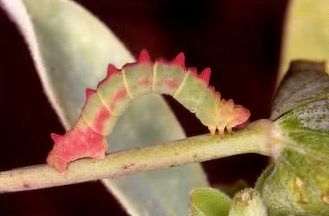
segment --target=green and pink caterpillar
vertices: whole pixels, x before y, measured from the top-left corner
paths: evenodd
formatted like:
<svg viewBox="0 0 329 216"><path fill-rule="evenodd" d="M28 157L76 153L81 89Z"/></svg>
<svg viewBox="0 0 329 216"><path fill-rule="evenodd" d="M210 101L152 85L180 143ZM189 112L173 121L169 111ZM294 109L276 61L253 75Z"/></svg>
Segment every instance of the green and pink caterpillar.
<svg viewBox="0 0 329 216"><path fill-rule="evenodd" d="M47 163L60 172L66 171L69 162L76 160L80 158L89 157L99 159L104 158L107 147L106 137L111 131L115 125L117 120L127 107L130 101L143 95L152 92L170 95L190 111L195 114L200 121L209 128L211 134L214 135L217 129L220 134L224 134L225 129L230 133L232 128L240 125L246 122L250 115L249 110L239 105L235 105L233 100L225 100L220 98L219 92L216 92L213 87L209 86L208 87L211 69L207 68L198 74L196 68L185 68L185 57L183 53L178 54L177 57L170 62L162 59L152 62L147 51L142 50L138 59L135 63L125 64L120 71L110 64L106 78L99 83L96 90L86 89L86 102L81 111L80 115L73 128L63 135L51 134L54 145L47 158Z"/></svg>

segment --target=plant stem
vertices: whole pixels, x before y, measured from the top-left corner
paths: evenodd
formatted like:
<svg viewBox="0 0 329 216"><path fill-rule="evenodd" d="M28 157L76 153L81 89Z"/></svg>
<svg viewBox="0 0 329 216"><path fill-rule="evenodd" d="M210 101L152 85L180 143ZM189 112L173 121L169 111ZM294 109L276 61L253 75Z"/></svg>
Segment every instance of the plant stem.
<svg viewBox="0 0 329 216"><path fill-rule="evenodd" d="M28 190L71 184L111 177L112 178L144 171L172 167L189 163L205 161L228 156L246 153L256 153L273 157L274 139L273 133L274 129L273 123L267 120L260 120L252 123L247 127L232 134L228 134L223 137L219 136L202 135L163 144L155 145L143 148L139 148L108 154L105 159L100 160L88 159L83 159L70 163L69 168L65 173L59 173L52 168L45 164L26 167L0 172L0 193Z"/></svg>

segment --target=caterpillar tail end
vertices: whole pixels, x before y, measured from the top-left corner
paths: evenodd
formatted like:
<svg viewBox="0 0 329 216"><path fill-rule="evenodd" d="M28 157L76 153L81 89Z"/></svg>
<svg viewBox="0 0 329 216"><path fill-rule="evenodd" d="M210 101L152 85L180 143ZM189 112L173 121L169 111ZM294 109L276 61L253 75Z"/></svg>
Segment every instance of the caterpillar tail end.
<svg viewBox="0 0 329 216"><path fill-rule="evenodd" d="M69 161L65 160L64 158L59 155L61 155L60 151L61 152L58 148L64 140L65 138L66 137L53 133L51 133L51 137L54 142L54 146L52 150L49 153L46 160L48 165L54 168L59 172L63 172L67 170L67 168Z"/></svg>
<svg viewBox="0 0 329 216"><path fill-rule="evenodd" d="M71 162L81 158L86 158L103 159L105 156L107 145L105 138L101 135L96 133L90 128L81 129L74 128L73 130L69 131L64 135L59 135L52 133L51 136L54 142L53 149L49 153L47 157L47 164L55 169L59 172L65 172L68 168L68 164Z"/></svg>

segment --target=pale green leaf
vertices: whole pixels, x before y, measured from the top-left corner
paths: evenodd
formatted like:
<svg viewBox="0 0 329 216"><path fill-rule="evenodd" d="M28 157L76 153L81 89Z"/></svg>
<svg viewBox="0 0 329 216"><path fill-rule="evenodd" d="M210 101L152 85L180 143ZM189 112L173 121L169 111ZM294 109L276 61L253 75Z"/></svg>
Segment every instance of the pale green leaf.
<svg viewBox="0 0 329 216"><path fill-rule="evenodd" d="M12 19L18 26L27 42L46 93L56 112L67 129L74 123L84 102L85 87L95 87L98 82L105 77L108 63L112 63L118 67L134 60L130 54L122 44L100 21L87 11L75 3L67 0L0 0L1 5L8 13ZM124 177L116 180L104 180L105 184L116 196L130 214L135 215L169 215L176 214L183 215L187 213L188 194L191 188L208 185L200 164L195 164L163 171L158 171ZM160 96L149 95L137 101L129 107L110 136L110 152L126 148L152 144L185 137L183 131L172 112Z"/></svg>
<svg viewBox="0 0 329 216"><path fill-rule="evenodd" d="M107 66L109 62L119 67L128 62L134 61L133 57L116 37L98 20L83 8L70 1L64 0L53 1L49 0L41 0L25 1L15 0L11 1L5 0L1 0L1 5L9 14L12 19L18 26L24 37L27 42L45 91L50 101L64 125L68 128L74 123L85 100L85 91L86 87L94 87L101 79L105 77Z"/></svg>
<svg viewBox="0 0 329 216"><path fill-rule="evenodd" d="M218 190L211 188L197 188L192 191L190 197L190 216L227 216L231 205L231 201L229 197L223 193Z"/></svg>
<svg viewBox="0 0 329 216"><path fill-rule="evenodd" d="M329 0L290 0L288 6L285 26L282 51L281 57L280 70L278 78L281 80L288 68L290 61L297 59L307 59L317 61L329 61L329 11ZM327 72L329 69L329 63L327 66Z"/></svg>

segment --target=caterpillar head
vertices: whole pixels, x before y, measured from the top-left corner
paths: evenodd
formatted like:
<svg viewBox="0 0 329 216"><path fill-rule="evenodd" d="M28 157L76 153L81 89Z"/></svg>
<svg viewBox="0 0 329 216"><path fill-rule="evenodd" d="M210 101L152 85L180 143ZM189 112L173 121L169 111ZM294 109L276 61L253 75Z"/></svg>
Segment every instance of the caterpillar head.
<svg viewBox="0 0 329 216"><path fill-rule="evenodd" d="M233 111L233 115L232 120L228 126L232 128L235 127L239 126L243 124L248 121L248 120L250 116L250 111L244 107L240 105L234 105Z"/></svg>
<svg viewBox="0 0 329 216"><path fill-rule="evenodd" d="M216 127L219 132L219 134L224 134L225 127L229 133L230 131L231 133L232 128L239 126L245 123L249 119L250 115L250 111L242 106L240 105L235 105L232 99L228 100L222 99L219 104L218 111L217 119L218 118ZM211 131L212 134L214 134L214 131Z"/></svg>

